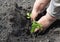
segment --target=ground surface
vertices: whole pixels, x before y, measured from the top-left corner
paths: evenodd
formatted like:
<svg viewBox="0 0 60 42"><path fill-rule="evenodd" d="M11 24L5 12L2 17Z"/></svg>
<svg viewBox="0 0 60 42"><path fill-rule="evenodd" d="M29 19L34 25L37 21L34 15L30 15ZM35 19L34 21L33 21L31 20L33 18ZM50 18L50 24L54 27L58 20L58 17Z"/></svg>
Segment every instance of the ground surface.
<svg viewBox="0 0 60 42"><path fill-rule="evenodd" d="M38 35L33 34L31 35L29 31L31 27L30 22L28 21L31 21L26 19L26 14L27 12L31 12L34 1L35 0L0 0L0 42L60 42L60 20L58 20L55 22L49 27L51 29L49 29L43 34L36 34ZM45 12L41 13L44 14L44 13Z"/></svg>

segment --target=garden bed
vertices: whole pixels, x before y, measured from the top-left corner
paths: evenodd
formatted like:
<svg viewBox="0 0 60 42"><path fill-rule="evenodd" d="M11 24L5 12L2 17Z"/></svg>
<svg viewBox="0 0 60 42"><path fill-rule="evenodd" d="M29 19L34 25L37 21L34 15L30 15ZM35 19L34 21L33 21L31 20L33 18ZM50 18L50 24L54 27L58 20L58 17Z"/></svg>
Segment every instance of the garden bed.
<svg viewBox="0 0 60 42"><path fill-rule="evenodd" d="M60 42L60 20L55 21L45 32L40 32L31 34L30 32L31 28L31 20L29 19L27 19L26 15L27 13L32 11L32 7L34 2L34 0L33 1L31 0L14 0L8 1L10 0L6 1L7 0L4 1L0 1L4 3L0 3L3 5L0 5L0 42ZM39 13L38 17L35 19L38 20L41 16L45 15L46 11L46 9L44 9L42 13ZM40 16L40 14L41 14L41 15Z"/></svg>

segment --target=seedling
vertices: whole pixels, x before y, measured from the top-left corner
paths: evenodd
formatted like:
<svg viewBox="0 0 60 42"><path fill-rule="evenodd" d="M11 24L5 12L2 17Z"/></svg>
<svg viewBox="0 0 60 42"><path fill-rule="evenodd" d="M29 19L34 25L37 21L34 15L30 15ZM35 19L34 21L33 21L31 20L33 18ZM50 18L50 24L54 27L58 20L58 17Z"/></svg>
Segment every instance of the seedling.
<svg viewBox="0 0 60 42"><path fill-rule="evenodd" d="M42 25L40 24L35 21L32 22L32 27L30 32L32 33L36 31L35 30L36 28L42 30Z"/></svg>
<svg viewBox="0 0 60 42"><path fill-rule="evenodd" d="M27 19L30 19L31 17L31 13L27 13Z"/></svg>
<svg viewBox="0 0 60 42"><path fill-rule="evenodd" d="M30 31L32 33L34 33L36 28L40 29L41 31L42 29L42 25L36 22L37 21L32 21L32 27ZM30 19L31 17L31 13L27 13L27 18Z"/></svg>

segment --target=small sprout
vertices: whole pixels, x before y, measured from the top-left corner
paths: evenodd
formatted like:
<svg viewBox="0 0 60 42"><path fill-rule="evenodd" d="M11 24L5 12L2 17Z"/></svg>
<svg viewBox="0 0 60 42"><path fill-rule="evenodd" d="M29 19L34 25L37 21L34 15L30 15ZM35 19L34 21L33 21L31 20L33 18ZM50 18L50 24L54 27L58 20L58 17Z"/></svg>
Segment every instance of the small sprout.
<svg viewBox="0 0 60 42"><path fill-rule="evenodd" d="M30 31L32 33L34 33L36 28L41 29L39 30L44 30L42 28L42 24L37 23L36 21L32 21L32 27ZM27 19L30 19L31 17L31 13L27 13Z"/></svg>
<svg viewBox="0 0 60 42"><path fill-rule="evenodd" d="M27 13L27 18L30 19L31 17L31 13Z"/></svg>
<svg viewBox="0 0 60 42"><path fill-rule="evenodd" d="M42 25L38 23L35 21L32 22L32 27L30 32L32 33L35 32L35 29L38 28L41 30L42 30Z"/></svg>

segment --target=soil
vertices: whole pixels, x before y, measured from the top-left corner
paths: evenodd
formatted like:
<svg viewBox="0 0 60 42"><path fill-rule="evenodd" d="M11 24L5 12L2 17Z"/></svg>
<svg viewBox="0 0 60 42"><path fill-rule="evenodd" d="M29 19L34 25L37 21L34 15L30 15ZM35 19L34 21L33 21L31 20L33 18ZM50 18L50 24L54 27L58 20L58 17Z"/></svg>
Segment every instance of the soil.
<svg viewBox="0 0 60 42"><path fill-rule="evenodd" d="M26 18L26 14L27 12L31 12L32 10L33 5L35 1L36 0L0 0L0 42L60 42L60 20L56 20L45 32L41 32L40 34L40 32L31 34L30 31L31 27L31 23L30 19L28 19ZM42 16L45 15L46 11L46 9L43 9L45 10L41 13L39 13L43 15L38 15L38 17L37 16L36 20L40 19L38 18Z"/></svg>

